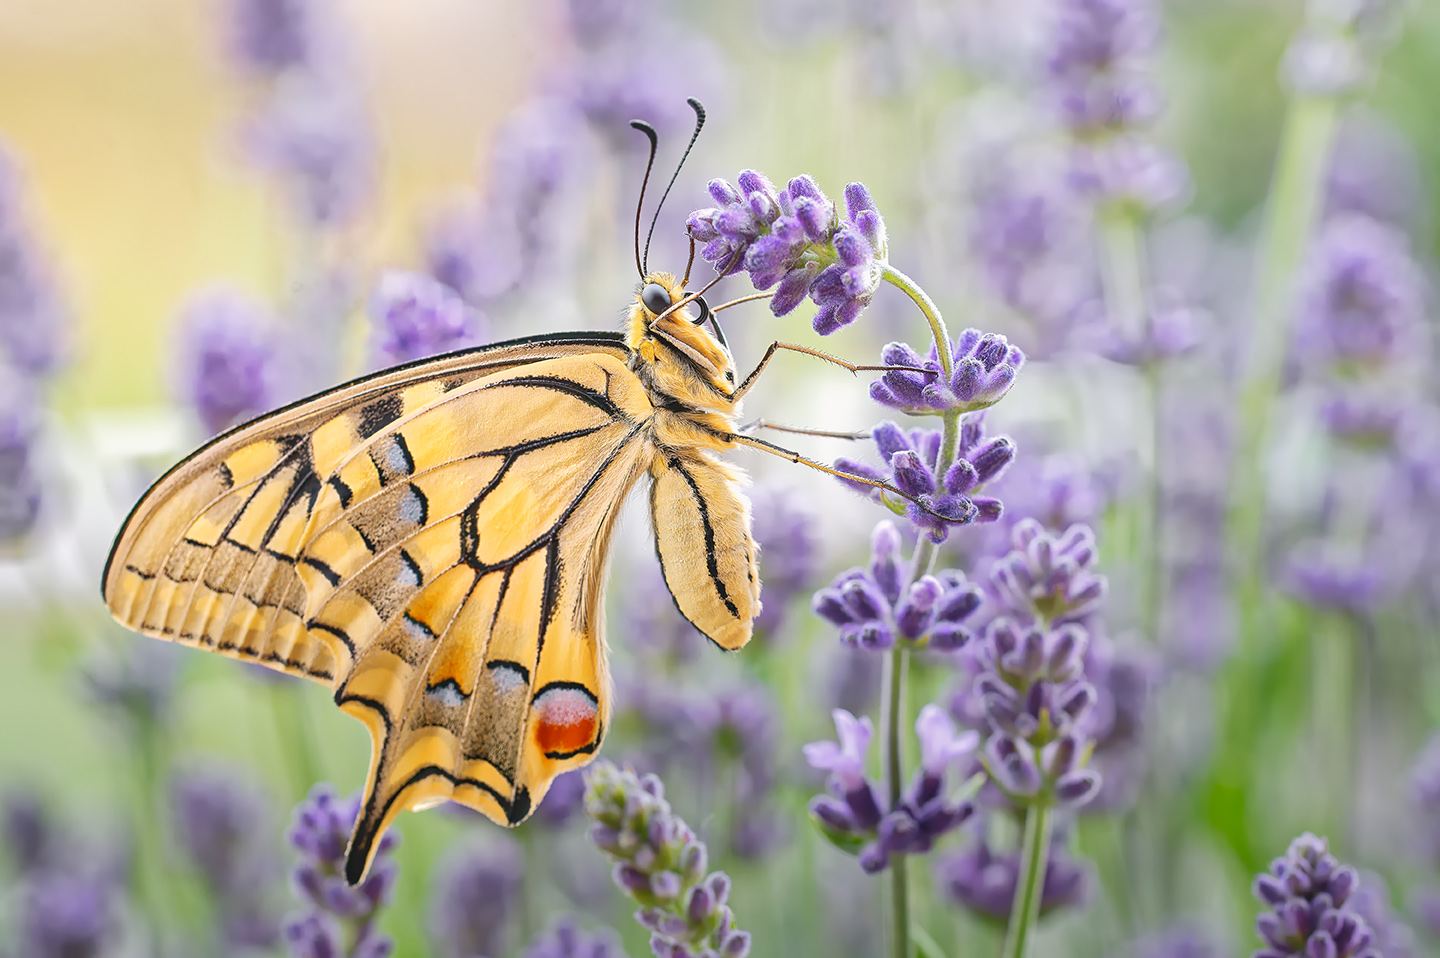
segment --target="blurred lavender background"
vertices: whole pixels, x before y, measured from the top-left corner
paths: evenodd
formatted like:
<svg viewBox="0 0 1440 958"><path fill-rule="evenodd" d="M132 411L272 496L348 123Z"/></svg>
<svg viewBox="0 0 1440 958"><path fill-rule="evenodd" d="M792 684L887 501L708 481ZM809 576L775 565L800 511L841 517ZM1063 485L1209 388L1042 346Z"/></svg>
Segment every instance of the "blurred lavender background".
<svg viewBox="0 0 1440 958"><path fill-rule="evenodd" d="M1391 0L784 0L723 8L686 1L73 0L0 6L0 768L0 956L300 955L593 956L656 954L876 955L893 945L894 872L908 873L911 943L924 956L998 955L1026 867L1026 814L1054 790L1032 956L1440 955L1440 342L1435 295L1440 6ZM364 734L306 683L137 637L112 624L96 592L112 535L147 484L202 440L267 409L370 370L454 348L547 331L615 329L632 295L631 230L645 152L628 119L655 124L667 176L691 131L687 95L703 99L711 119L657 223L651 267L682 271L687 216L728 202L711 179L764 170L790 202L817 185L867 241L856 270L887 261L926 288L985 382L922 395L919 377L870 382L783 352L746 400L746 417L833 431L875 430L876 443L785 435L804 454L965 499L983 521L958 528L893 515L836 481L747 451L766 605L749 648L724 656L679 616L661 581L642 512L629 508L619 533L608 603L616 714L602 756L638 772L562 776L529 824L509 834L458 808L402 815L369 883L349 890L335 872L367 756ZM792 310L755 303L722 314L742 372L778 337L865 362L925 362L926 321L897 288L785 287L788 265L725 278L711 304L778 282ZM964 485L934 473L941 439L914 410L963 409ZM885 781L886 661L903 664L899 785ZM933 578L906 571L911 550L936 557ZM716 251L741 242L715 225Z"/></svg>

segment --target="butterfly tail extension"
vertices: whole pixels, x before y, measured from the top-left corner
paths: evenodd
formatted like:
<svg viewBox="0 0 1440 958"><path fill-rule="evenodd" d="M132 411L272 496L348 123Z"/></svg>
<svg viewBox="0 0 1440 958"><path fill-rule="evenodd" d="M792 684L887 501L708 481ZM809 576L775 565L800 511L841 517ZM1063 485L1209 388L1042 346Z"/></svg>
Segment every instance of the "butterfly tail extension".
<svg viewBox="0 0 1440 958"><path fill-rule="evenodd" d="M656 551L668 589L682 615L721 648L732 651L743 647L750 639L753 622L761 609L757 546L752 536L749 502L741 492L740 470L700 452L680 454L672 450L663 452L652 467L650 506Z"/></svg>

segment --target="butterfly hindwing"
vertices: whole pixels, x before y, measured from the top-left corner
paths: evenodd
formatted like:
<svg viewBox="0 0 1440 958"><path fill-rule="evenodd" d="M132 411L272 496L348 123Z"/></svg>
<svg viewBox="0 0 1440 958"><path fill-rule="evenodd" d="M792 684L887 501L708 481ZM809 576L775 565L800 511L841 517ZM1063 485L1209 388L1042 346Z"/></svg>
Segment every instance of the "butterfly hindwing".
<svg viewBox="0 0 1440 958"><path fill-rule="evenodd" d="M734 651L747 643L761 606L756 546L751 534L751 520L748 501L740 491L740 472L731 466L697 450L684 455L673 453L659 456L653 461L650 504L656 551L668 589L682 614L721 648Z"/></svg>

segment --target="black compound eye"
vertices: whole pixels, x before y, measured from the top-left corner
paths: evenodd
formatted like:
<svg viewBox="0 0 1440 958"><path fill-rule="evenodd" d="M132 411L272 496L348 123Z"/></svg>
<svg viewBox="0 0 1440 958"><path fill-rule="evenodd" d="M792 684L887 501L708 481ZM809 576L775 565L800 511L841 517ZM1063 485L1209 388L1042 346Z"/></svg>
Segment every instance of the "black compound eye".
<svg viewBox="0 0 1440 958"><path fill-rule="evenodd" d="M641 301L647 310L656 315L662 313L672 305L670 294L666 288L657 283L650 283L645 286L641 294Z"/></svg>

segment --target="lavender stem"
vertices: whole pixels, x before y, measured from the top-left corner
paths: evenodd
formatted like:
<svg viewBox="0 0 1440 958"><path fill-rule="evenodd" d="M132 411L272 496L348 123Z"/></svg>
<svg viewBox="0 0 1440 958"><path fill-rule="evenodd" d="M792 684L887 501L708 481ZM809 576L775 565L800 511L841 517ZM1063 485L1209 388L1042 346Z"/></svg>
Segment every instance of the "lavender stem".
<svg viewBox="0 0 1440 958"><path fill-rule="evenodd" d="M1102 248L1101 267L1106 302L1124 336L1154 343L1156 338L1147 297L1149 271L1139 222L1135 212L1118 208L1100 210L1098 228ZM1152 357L1144 365L1151 438L1151 479L1148 497L1140 502L1141 518L1133 529L1132 550L1145 566L1144 610L1143 629L1150 640L1158 643L1162 615L1164 580L1163 543L1161 532L1162 385L1158 360Z"/></svg>
<svg viewBox="0 0 1440 958"><path fill-rule="evenodd" d="M1026 958L1030 931L1038 921L1041 897L1048 860L1048 855L1052 826L1052 816L1047 803L1040 797L1027 808L1021 860L1021 880L1017 883L1016 892L1001 958Z"/></svg>
<svg viewBox="0 0 1440 958"><path fill-rule="evenodd" d="M907 722L904 712L905 682L908 669L908 649L897 643L887 659L881 717L886 783L890 808L898 804L903 784L900 727ZM945 379L952 378L954 361L948 332L938 307L914 280L887 263L883 275L885 279L905 292L915 303L927 320ZM909 909L906 855L898 855L891 868L892 927L891 932L892 958L909 958ZM954 460L958 444L960 412L951 410L943 414L942 438L935 475L942 478ZM938 556L936 543L922 535L913 557L910 583L931 572Z"/></svg>
<svg viewBox="0 0 1440 958"><path fill-rule="evenodd" d="M886 658L881 711L883 751L888 807L897 807L902 787L902 762L900 730L904 723L905 674L908 668L908 649L897 643ZM909 917L907 855L897 854L891 864L891 958L909 958Z"/></svg>
<svg viewBox="0 0 1440 958"><path fill-rule="evenodd" d="M1335 98L1297 95L1289 103L1271 185L1253 312L1253 350L1241 401L1242 444L1234 461L1240 472L1232 486L1231 537L1241 564L1236 572L1253 606L1255 590L1262 581L1265 506L1263 445L1268 430L1271 407L1280 386L1281 368L1288 339L1296 277L1320 211L1323 181L1338 120L1338 107Z"/></svg>
<svg viewBox="0 0 1440 958"><path fill-rule="evenodd" d="M883 278L903 291L912 299L925 317L929 325L944 375L947 382L953 375L953 358L949 343L948 331L938 308L918 284L906 275L887 263L884 268ZM941 462L948 462L942 449ZM953 454L953 444L950 449Z"/></svg>

